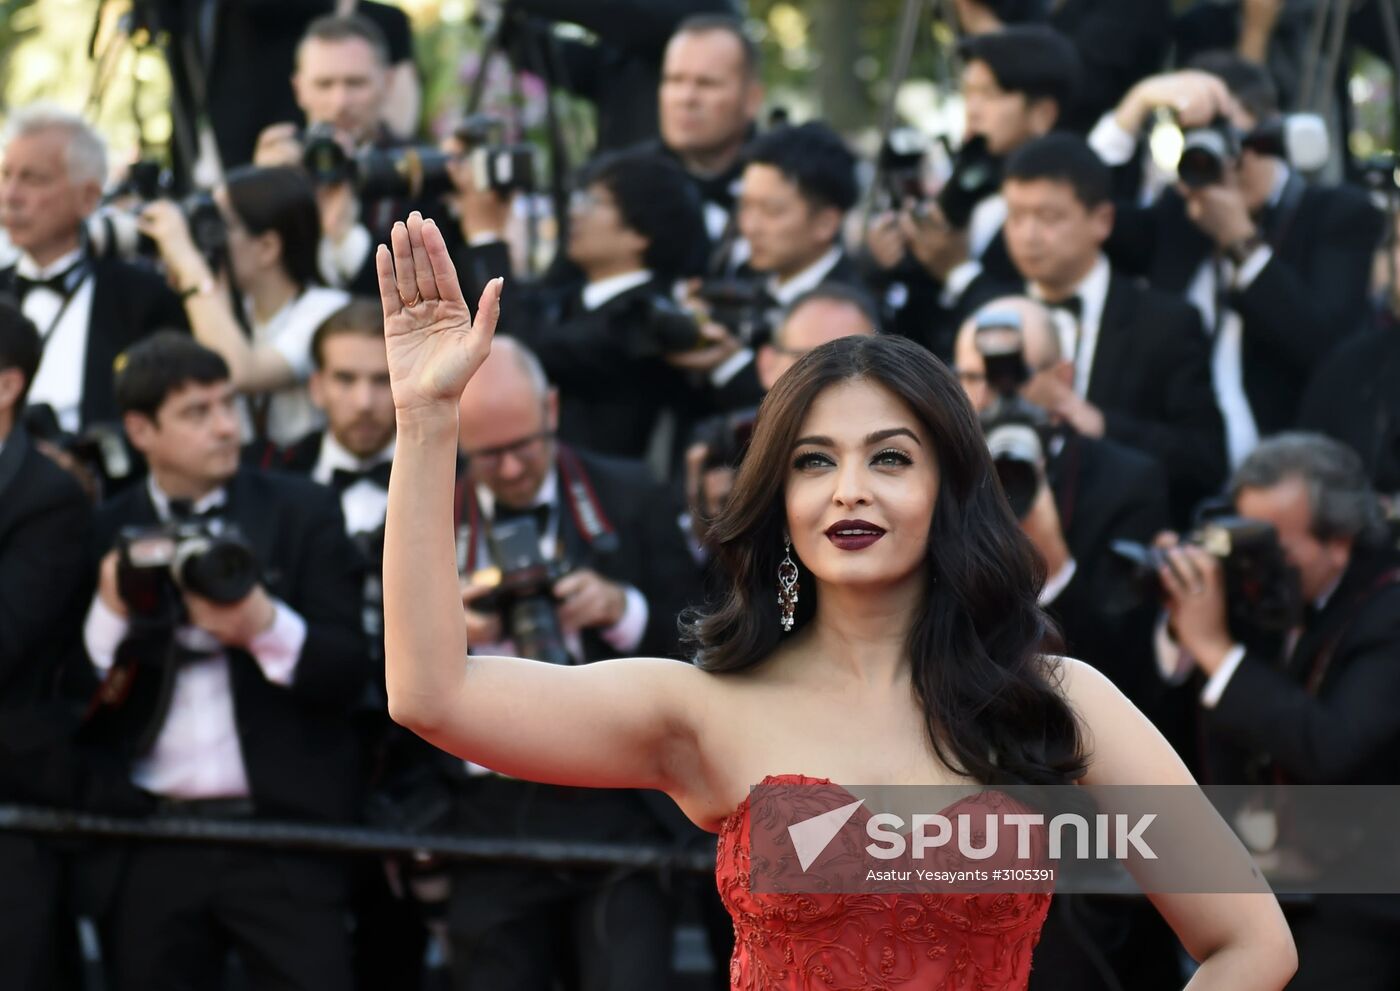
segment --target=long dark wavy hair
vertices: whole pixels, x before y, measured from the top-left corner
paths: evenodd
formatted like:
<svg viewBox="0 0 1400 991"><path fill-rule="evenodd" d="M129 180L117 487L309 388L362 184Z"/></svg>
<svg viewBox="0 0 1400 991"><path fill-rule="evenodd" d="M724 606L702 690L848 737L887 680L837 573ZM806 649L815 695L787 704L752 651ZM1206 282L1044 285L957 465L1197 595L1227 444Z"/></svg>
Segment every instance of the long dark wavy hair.
<svg viewBox="0 0 1400 991"><path fill-rule="evenodd" d="M760 407L752 437L729 500L712 524L717 561L729 578L727 592L711 611L687 615L683 631L700 667L711 672L732 672L758 665L776 649L781 635L776 577L783 550L786 470L807 411L824 389L856 378L879 384L901 399L922 423L937 451L940 480L925 562L928 593L913 622L908 642L913 679L935 753L947 766L986 785L1050 785L1071 783L1083 774L1086 764L1077 719L1058 689L1043 655L1059 646L1058 632L1037 603L1045 569L1032 544L1021 532L1002 491L975 414L953 374L925 348L898 336L844 337L813 349L782 375ZM795 613L794 631L812 620L817 592L806 582Z"/></svg>

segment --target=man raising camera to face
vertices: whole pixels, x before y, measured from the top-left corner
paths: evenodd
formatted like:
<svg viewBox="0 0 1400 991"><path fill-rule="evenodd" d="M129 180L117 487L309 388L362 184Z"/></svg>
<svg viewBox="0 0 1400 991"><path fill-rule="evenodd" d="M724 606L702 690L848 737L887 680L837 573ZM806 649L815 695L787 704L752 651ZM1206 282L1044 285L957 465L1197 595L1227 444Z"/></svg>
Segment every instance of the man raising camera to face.
<svg viewBox="0 0 1400 991"><path fill-rule="evenodd" d="M360 626L361 571L333 493L309 482L239 469L239 422L228 368L218 355L184 336L161 332L126 351L115 384L127 435L151 466L149 480L107 502L99 514L100 587L88 613L83 636L97 676L103 679L88 732L123 760L126 806L156 816L344 821L356 812L357 759L346 715L364 690L368 659ZM238 951L254 980L298 988L342 988L350 983L344 913L345 877L339 863L256 848L230 849L158 845L133 851L115 847L97 856L118 861L100 919L118 988L145 988L177 978L199 986L221 967L228 948Z"/></svg>
<svg viewBox="0 0 1400 991"><path fill-rule="evenodd" d="M1287 433L1263 441L1235 472L1229 489L1237 515L1272 525L1284 562L1295 574L1303 609L1279 649L1257 636L1231 629L1226 617L1242 611L1225 591L1230 565L1203 548L1165 536L1158 542L1168 550L1160 572L1171 628L1185 656L1207 675L1200 701L1210 774L1218 783L1395 784L1400 775L1400 554L1357 456L1341 444L1317 434ZM1400 978L1400 951L1392 937L1400 912L1400 898L1374 895L1318 895L1310 911L1293 920L1302 967L1290 988L1392 988ZM1177 656L1171 649L1159 649L1159 661Z"/></svg>

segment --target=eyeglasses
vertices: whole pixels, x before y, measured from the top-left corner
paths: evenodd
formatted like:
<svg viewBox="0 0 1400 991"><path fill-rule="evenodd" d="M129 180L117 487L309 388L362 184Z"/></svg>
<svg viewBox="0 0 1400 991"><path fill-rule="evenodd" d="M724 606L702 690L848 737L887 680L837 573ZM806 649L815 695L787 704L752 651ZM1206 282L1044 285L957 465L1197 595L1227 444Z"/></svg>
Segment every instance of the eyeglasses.
<svg viewBox="0 0 1400 991"><path fill-rule="evenodd" d="M569 211L577 213L585 213L602 207L615 206L614 202L610 199L589 188L572 190L569 197Z"/></svg>
<svg viewBox="0 0 1400 991"><path fill-rule="evenodd" d="M554 437L553 431L544 430L507 444L475 451L463 452L464 460L471 466L488 472L497 470L505 456L510 455L523 462L535 463L543 456L546 443Z"/></svg>

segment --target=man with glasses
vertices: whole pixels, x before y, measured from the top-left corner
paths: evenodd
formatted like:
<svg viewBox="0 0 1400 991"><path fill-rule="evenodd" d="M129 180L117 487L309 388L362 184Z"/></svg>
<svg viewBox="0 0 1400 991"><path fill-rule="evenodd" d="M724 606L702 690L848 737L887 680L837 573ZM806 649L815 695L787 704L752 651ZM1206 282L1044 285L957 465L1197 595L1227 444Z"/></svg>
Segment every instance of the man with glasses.
<svg viewBox="0 0 1400 991"><path fill-rule="evenodd" d="M601 457L562 443L561 402L536 357L518 341L502 335L467 387L459 405L459 446L465 460L458 487L458 550L469 643L473 652L522 656L514 641L526 632L497 612L480 608L505 564L492 556L493 540L508 522L533 521L541 557L563 575L549 585L569 664L581 664L626 655L677 656L678 611L698 599L698 575L675 525L674 507L640 464ZM599 872L505 864L468 864L455 868L449 918L455 988L546 991L562 970L552 951L565 948L582 988L618 989L670 987L673 910L670 895L651 872ZM665 844L697 834L668 799L656 792L564 788L507 778L480 766L460 764L456 828L475 835L556 841Z"/></svg>

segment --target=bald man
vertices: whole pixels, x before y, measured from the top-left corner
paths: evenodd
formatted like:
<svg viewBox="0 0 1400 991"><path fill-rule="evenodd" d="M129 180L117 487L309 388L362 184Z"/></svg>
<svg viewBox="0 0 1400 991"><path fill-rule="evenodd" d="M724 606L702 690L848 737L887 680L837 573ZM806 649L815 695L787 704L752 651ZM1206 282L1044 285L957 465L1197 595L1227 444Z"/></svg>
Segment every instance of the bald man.
<svg viewBox="0 0 1400 991"><path fill-rule="evenodd" d="M500 577L487 535L507 522L534 521L542 558L568 570L550 588L570 663L586 663L625 655L678 656L677 614L699 598L699 576L675 522L677 510L641 464L589 454L559 442L560 404L536 357L513 337L496 336L489 356L467 385L459 405L459 447L464 461L458 484L458 552L471 652L520 654L499 614L473 607ZM462 865L455 870L449 921L456 988L545 989L555 977L552 961L538 946L572 940L587 988L670 987L671 898L648 871L615 880L594 874L510 865ZM458 825L482 835L527 834L533 837L597 842L668 843L694 830L661 793L564 788L507 779L472 764L458 796Z"/></svg>
<svg viewBox="0 0 1400 991"><path fill-rule="evenodd" d="M814 289L795 300L769 342L761 346L756 357L758 379L765 394L772 388L777 379L803 355L817 346L846 336L873 335L878 332L878 319L872 302L859 291L845 286L833 284Z"/></svg>

